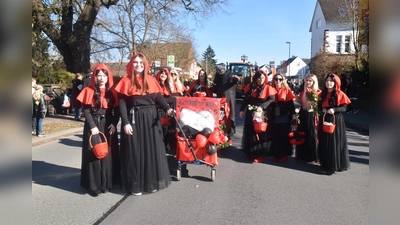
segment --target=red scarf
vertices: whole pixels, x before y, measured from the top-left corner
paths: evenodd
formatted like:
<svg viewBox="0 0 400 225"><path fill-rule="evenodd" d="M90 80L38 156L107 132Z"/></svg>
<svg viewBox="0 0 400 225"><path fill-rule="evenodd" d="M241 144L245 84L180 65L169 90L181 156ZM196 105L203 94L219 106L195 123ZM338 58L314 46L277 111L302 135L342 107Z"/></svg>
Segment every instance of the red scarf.
<svg viewBox="0 0 400 225"><path fill-rule="evenodd" d="M284 102L293 101L294 98L295 100L295 96L290 89L290 88L283 87L279 89L276 95L275 102Z"/></svg>

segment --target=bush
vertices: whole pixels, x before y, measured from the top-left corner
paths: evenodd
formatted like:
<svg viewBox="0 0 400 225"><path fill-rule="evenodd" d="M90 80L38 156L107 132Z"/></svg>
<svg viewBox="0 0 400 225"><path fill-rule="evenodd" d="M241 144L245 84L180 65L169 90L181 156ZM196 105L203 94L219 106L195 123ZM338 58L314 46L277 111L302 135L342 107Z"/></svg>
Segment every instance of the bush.
<svg viewBox="0 0 400 225"><path fill-rule="evenodd" d="M46 84L50 84L50 83L54 84L58 84L64 90L72 87L72 81L75 77L75 74L64 70L59 70L61 71L54 71L50 73L47 77L47 78L38 79L38 82L36 83ZM47 80L42 80L45 79Z"/></svg>

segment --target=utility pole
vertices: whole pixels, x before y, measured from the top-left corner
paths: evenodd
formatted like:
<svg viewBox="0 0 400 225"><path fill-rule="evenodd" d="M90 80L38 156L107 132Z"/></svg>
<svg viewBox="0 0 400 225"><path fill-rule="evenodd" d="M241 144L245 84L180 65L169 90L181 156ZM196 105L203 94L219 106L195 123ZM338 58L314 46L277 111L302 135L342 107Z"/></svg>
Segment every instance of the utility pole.
<svg viewBox="0 0 400 225"><path fill-rule="evenodd" d="M290 66L289 61L291 56L290 53L290 48L291 42L286 42L286 44L289 44L289 52L288 65L289 68L288 69L289 81L290 79Z"/></svg>

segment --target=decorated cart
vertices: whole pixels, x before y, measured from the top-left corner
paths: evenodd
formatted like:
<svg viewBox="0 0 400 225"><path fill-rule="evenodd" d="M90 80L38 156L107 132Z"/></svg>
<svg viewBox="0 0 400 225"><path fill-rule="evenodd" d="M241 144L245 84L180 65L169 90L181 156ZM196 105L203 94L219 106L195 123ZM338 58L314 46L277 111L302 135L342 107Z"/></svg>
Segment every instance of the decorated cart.
<svg viewBox="0 0 400 225"><path fill-rule="evenodd" d="M227 146L227 138L224 131L224 121L227 117L227 112L230 113L225 98L191 97L176 97L176 119L178 131L176 133L177 142L176 157L178 163L177 176L177 180L180 180L181 176L181 167L185 164L204 164L211 167L211 180L215 182L216 171L215 167L219 165L217 150Z"/></svg>

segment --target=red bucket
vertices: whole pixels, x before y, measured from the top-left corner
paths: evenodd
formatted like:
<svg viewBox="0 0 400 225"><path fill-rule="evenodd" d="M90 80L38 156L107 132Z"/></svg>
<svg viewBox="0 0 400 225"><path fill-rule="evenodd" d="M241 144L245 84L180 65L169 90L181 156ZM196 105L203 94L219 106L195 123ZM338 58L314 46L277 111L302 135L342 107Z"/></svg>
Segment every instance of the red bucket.
<svg viewBox="0 0 400 225"><path fill-rule="evenodd" d="M268 124L269 123L263 122L253 122L255 132L258 133L265 132L267 128Z"/></svg>
<svg viewBox="0 0 400 225"><path fill-rule="evenodd" d="M334 122L330 123L325 122L325 118L326 112L323 116L323 127L322 127L324 132L329 133L333 133L335 129L336 125L335 124L335 117L333 114L333 121Z"/></svg>
<svg viewBox="0 0 400 225"><path fill-rule="evenodd" d="M170 118L168 117L160 117L161 125L164 126L168 126L169 124Z"/></svg>
<svg viewBox="0 0 400 225"><path fill-rule="evenodd" d="M206 97L206 93L204 92L195 92L194 95L194 97Z"/></svg>

